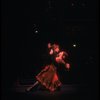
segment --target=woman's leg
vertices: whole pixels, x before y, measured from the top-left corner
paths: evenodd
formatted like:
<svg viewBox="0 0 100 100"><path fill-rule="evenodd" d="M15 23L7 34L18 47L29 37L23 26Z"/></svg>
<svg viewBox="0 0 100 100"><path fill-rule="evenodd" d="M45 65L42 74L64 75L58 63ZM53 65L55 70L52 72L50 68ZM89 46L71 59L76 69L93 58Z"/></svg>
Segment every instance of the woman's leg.
<svg viewBox="0 0 100 100"><path fill-rule="evenodd" d="M35 83L28 88L27 87L27 91L29 91L37 85L40 83L37 81Z"/></svg>

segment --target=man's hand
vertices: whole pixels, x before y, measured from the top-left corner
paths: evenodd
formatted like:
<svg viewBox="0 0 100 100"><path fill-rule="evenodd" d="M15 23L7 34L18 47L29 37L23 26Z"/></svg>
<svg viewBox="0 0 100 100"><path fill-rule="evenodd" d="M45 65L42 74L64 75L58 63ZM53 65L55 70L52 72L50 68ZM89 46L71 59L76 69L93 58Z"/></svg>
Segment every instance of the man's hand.
<svg viewBox="0 0 100 100"><path fill-rule="evenodd" d="M51 47L51 43L48 43L48 48L50 48Z"/></svg>
<svg viewBox="0 0 100 100"><path fill-rule="evenodd" d="M65 66L69 71L70 67L70 64L68 63L67 62Z"/></svg>

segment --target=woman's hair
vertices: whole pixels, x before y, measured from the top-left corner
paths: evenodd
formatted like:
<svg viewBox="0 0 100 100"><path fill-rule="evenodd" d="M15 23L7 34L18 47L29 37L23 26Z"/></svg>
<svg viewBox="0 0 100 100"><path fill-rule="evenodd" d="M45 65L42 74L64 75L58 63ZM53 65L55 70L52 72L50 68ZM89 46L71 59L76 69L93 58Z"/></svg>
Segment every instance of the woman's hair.
<svg viewBox="0 0 100 100"><path fill-rule="evenodd" d="M57 44L53 44L52 47L54 49L59 48L59 45Z"/></svg>

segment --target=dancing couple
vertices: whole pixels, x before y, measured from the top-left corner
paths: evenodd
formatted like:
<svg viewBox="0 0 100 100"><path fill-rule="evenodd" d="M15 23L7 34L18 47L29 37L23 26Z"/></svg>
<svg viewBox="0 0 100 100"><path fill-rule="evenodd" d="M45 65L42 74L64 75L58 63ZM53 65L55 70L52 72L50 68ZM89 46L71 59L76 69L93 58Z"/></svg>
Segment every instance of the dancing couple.
<svg viewBox="0 0 100 100"><path fill-rule="evenodd" d="M54 43L55 44L48 43L47 48L48 46L48 51L50 52L48 52L51 59L51 63L50 64L45 66L43 70L36 76L36 82L28 88L27 87L27 91L29 91L35 87L36 85L41 84L44 88L45 86L45 89L49 90L51 92L56 91L60 86L61 88L62 84L60 80L59 79L57 71L57 65L61 65L60 64L65 66L65 67L68 71L70 68L70 64L69 64L67 59L68 57L68 53L60 49L59 45Z"/></svg>

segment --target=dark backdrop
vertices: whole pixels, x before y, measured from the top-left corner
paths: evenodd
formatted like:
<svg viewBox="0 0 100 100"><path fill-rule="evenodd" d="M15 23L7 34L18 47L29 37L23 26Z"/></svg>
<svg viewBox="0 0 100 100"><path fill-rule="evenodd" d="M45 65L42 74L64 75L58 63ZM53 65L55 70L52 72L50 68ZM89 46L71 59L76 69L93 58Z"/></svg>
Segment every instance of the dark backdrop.
<svg viewBox="0 0 100 100"><path fill-rule="evenodd" d="M84 84L85 83L89 85L94 87L98 86L98 4L97 0L79 0L75 2L74 0L60 0L62 1L54 0L33 0L23 1L19 0L15 1L11 0L2 0L1 7L2 7L1 18L2 23L1 26L1 40L2 38L1 47L1 60L2 64L1 68L2 84L6 89L12 86L12 85L17 79L22 80L28 79L32 79L34 80L36 74L38 74L45 64L47 64L47 44L49 41L52 42L56 42L60 44L62 48L68 52L69 54L69 60L71 64L71 68L70 72L68 72L63 68L59 69L60 71L62 82L66 84L70 83L73 84L80 83ZM76 43L76 47L71 46Z"/></svg>

